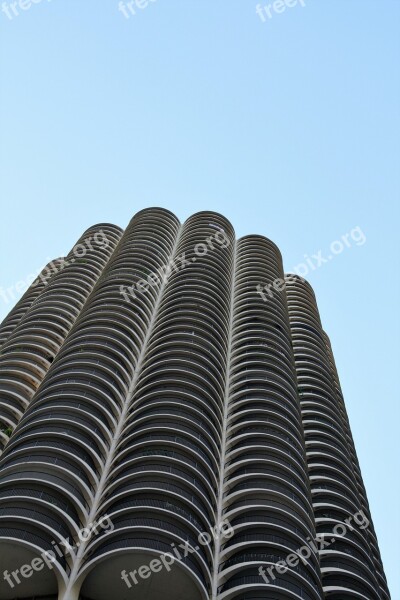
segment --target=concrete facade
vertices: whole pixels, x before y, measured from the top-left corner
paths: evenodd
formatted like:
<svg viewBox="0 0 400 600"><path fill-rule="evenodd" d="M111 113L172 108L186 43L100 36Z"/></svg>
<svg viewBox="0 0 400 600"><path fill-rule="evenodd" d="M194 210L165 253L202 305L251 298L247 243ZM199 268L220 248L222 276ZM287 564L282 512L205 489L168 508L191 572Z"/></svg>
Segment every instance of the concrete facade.
<svg viewBox="0 0 400 600"><path fill-rule="evenodd" d="M81 260L72 248L66 266L55 272L43 286L33 286L0 326L0 435L3 451L0 461L0 598L7 600L268 600L386 600L390 598L329 340L322 328L313 290L303 279L284 275L281 254L273 242L257 234L237 240L231 223L213 211L197 213L182 224L167 210L155 208L137 212L125 230L110 224L98 224L83 234L78 245L101 230L109 238L106 247L89 247ZM278 279L283 284L267 296L257 293L257 286L272 286ZM352 516L352 526L339 527Z"/></svg>

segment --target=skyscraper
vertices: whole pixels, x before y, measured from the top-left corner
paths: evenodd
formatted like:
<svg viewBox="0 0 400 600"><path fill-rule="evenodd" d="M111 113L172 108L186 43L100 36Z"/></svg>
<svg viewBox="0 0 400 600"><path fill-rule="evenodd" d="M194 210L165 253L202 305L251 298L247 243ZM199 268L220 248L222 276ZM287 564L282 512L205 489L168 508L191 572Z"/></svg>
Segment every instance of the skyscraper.
<svg viewBox="0 0 400 600"><path fill-rule="evenodd" d="M309 284L297 276L284 276L279 249L264 236L252 235L236 240L232 225L218 213L204 212L193 215L182 226L171 212L154 207L137 213L124 232L114 225L99 224L85 232L66 258L54 262L54 269L35 282L0 327L0 432L4 448L0 461L0 595L1 599L86 600L239 600L284 599L383 600L390 599L329 340L322 328L315 299Z"/></svg>

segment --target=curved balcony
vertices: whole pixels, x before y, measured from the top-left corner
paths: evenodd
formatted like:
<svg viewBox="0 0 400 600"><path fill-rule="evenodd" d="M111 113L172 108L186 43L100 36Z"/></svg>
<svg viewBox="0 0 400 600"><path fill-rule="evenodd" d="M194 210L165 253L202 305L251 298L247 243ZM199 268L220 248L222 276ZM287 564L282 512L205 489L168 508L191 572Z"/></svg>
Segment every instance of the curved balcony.
<svg viewBox="0 0 400 600"><path fill-rule="evenodd" d="M54 275L59 271L60 267L65 259L61 257L60 259L56 259L47 264L38 276L32 283L27 290L2 322L0 325L0 347L4 344L13 332L19 323L48 284L53 275Z"/></svg>
<svg viewBox="0 0 400 600"><path fill-rule="evenodd" d="M32 304L1 348L0 363L0 393L5 404L14 389L24 400L19 404L22 413L41 383L49 367L80 312L102 271L107 263L121 236L121 229L115 226L94 226L85 232L60 266L58 272L51 277L45 287ZM90 241L100 233L107 236L107 246L101 247ZM85 259L77 257L77 249L84 248ZM39 338L41 342L40 348L33 341ZM44 352L47 362L43 363ZM83 244L90 242L88 248ZM0 405L0 420L2 414ZM60 304L61 299L65 300Z"/></svg>
<svg viewBox="0 0 400 600"><path fill-rule="evenodd" d="M268 578L268 574L265 569L274 565L276 560L284 560L284 554L270 552L256 552L243 555L243 565L240 570L235 572L235 566L231 566L229 570L232 575L219 589L218 600L256 599L272 598L279 600L320 600L322 592L319 585L315 583L306 570L300 566L288 569L284 575L274 574L274 579ZM258 570L259 567L263 567L268 582L267 584Z"/></svg>
<svg viewBox="0 0 400 600"><path fill-rule="evenodd" d="M120 572L131 573L137 573L140 567L154 564L154 560L161 562L163 556L171 552L171 545L155 533L153 537L148 534L121 532L121 539L106 543L98 549L98 554L91 556L80 571L77 583L81 588L82 597L96 598L96 600L107 600L111 597L123 597L129 591L126 584L121 579ZM151 572L152 600L175 600L177 593L192 600L208 600L207 578L197 562L190 556L175 560L168 569L160 567L159 572ZM139 598L144 596L148 583L146 579L138 578L129 582Z"/></svg>

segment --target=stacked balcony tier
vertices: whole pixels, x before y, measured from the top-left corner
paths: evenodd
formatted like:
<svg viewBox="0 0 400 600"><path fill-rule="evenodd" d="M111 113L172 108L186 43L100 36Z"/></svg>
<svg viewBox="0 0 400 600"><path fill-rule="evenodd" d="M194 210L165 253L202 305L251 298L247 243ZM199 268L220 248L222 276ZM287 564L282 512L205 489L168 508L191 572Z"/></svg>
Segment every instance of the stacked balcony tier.
<svg viewBox="0 0 400 600"><path fill-rule="evenodd" d="M103 508L120 528L128 531L132 547L137 546L137 563L139 552L170 551L181 549L182 559L174 568L174 589L169 589L164 573L152 575L151 595L154 599L189 597L194 600L208 597L213 557L213 543L200 544L202 533L211 531L214 525L223 406L223 385L227 350L226 346L234 234L231 225L223 218L213 213L200 213L188 219L180 231L169 274L158 306L155 321L148 339L144 359L111 472ZM149 583L141 580L137 586L138 597L144 597ZM96 554L105 553L108 547L96 544ZM187 557L182 550L186 543ZM121 539L126 543L126 533Z"/></svg>
<svg viewBox="0 0 400 600"><path fill-rule="evenodd" d="M113 225L101 224L89 228L81 237L59 267L58 272L51 277L48 283L19 322L0 350L0 450L4 447L34 395L93 289L121 236L121 229Z"/></svg>
<svg viewBox="0 0 400 600"><path fill-rule="evenodd" d="M317 533L325 542L320 554L324 591L327 597L335 600L366 599L385 599L389 597L377 549L377 545L358 463L328 339L322 328L314 294L309 284L302 279L291 276L287 278L287 296L298 384L307 453L307 458ZM345 520L351 518L352 527L346 525Z"/></svg>
<svg viewBox="0 0 400 600"><path fill-rule="evenodd" d="M220 549L219 599L260 598L305 598L309 600L323 599L318 556L313 549L305 562L289 568L283 576L276 572L264 579L259 570L261 566L264 571L300 548L315 534L296 381L285 292L277 291L265 301L261 295L255 293L257 284L270 285L279 279L283 281L282 260L275 244L260 236L249 236L238 241L237 251L230 362L226 449L223 492L224 518L229 520L235 533Z"/></svg>
<svg viewBox="0 0 400 600"><path fill-rule="evenodd" d="M54 274L58 272L63 263L64 259L62 257L47 264L46 266L32 283L24 294L0 325L0 347L4 344L26 313L36 300L47 285Z"/></svg>

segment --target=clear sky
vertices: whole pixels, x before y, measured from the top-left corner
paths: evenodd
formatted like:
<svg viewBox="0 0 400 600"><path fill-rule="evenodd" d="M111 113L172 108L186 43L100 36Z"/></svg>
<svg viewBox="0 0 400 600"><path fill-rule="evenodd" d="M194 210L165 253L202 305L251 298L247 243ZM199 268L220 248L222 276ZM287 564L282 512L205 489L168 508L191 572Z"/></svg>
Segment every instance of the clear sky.
<svg viewBox="0 0 400 600"><path fill-rule="evenodd" d="M393 489L398 485L399 423L398 212L400 192L399 168L399 115L400 1L394 0L306 0L281 12L256 14L256 0L157 0L125 17L116 0L22 0L16 16L7 2L0 16L1 62L0 123L1 258L0 286L9 289L52 258L66 253L89 224L107 221L125 226L137 210L157 204L175 212L182 220L197 210L213 209L229 217L238 234L263 233L280 246L287 271L316 255L326 260L307 275L317 294L324 327L331 338L393 600L399 600L399 503ZM0 319L14 303L0 298ZM333 244L347 234L348 245Z"/></svg>

